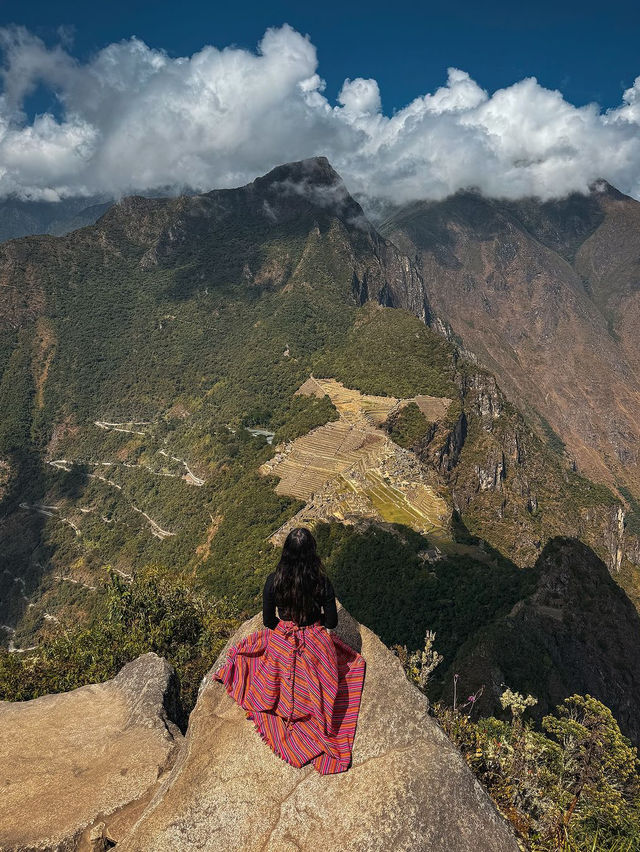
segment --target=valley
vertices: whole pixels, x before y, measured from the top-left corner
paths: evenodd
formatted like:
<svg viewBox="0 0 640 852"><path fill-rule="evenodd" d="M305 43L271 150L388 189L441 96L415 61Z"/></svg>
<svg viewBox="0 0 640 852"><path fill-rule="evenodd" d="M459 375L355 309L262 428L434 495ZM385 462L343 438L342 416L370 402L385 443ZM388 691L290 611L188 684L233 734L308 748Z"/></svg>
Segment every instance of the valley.
<svg viewBox="0 0 640 852"><path fill-rule="evenodd" d="M340 852L640 852L640 147L639 4L568 8L506 4L304 5L7 3L0 27L0 764L0 852L315 852L322 842Z"/></svg>
<svg viewBox="0 0 640 852"><path fill-rule="evenodd" d="M624 520L631 506L617 488L587 478L555 424L545 431L528 406L517 408L510 393L434 310L426 264L376 231L326 160L319 158L277 168L247 186L173 199L124 198L93 224L61 237L26 237L0 246L0 432L2 496L0 533L0 686L31 696L111 675L115 665L151 646L123 641L114 657L102 632L120 612L122 636L140 636L141 624L171 623L161 607L178 611L191 594L202 619L210 608L214 635L258 608L264 579L276 562L279 545L292 525L311 525L339 597L358 620L374 629L386 644L420 649L427 628L437 631L437 647L444 659L430 686L434 697L444 694L456 665L555 700L559 678L567 690L598 688L635 733L621 695L584 669L574 676L568 656L551 654L570 609L588 621L589 605L572 586L572 602L548 601L543 577L552 576L551 543L579 542L567 550L602 591L603 611L617 614L623 636L639 629L618 593L640 606L640 546ZM607 642L602 622L599 668L634 685L638 673ZM200 646L176 662L191 700L207 656ZM502 653L520 612L538 621L543 638L522 630L521 656ZM497 691L487 685L485 711L499 712ZM125 615L132 601L145 612L130 624ZM586 636L574 648L575 655L594 653ZM169 641L160 625L153 634L156 648ZM438 242L441 260L449 243L446 235ZM541 645L550 661L539 665Z"/></svg>

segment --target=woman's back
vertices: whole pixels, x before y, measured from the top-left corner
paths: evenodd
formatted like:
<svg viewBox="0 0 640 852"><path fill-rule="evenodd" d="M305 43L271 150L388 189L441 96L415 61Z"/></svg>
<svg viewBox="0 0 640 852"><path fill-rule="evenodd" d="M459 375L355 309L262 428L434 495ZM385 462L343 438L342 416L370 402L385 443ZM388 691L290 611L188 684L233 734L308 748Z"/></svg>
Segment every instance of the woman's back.
<svg viewBox="0 0 640 852"><path fill-rule="evenodd" d="M342 772L349 768L365 673L365 659L335 634L325 629L336 627L338 622L334 589L317 554L315 540L309 530L297 527L287 536L278 566L266 579L263 594L263 618L266 629L256 631L229 650L226 663L212 676L224 684L227 691L247 712L261 736L280 757L298 768L311 761L318 772L325 774ZM276 605L281 617L276 616Z"/></svg>
<svg viewBox="0 0 640 852"><path fill-rule="evenodd" d="M279 622L274 608L278 607L281 619L301 627L308 626L319 622L327 627L336 627L337 617L334 592L318 554L315 538L309 530L302 526L291 530L286 537L276 571L267 578L263 594L263 613L265 626L274 629Z"/></svg>
<svg viewBox="0 0 640 852"><path fill-rule="evenodd" d="M314 599L305 619L298 622L299 626L306 626L320 621L326 628L334 628L338 624L335 594L331 581L325 575L324 580L324 588L320 597ZM266 579L263 592L263 621L266 627L274 630L280 619L287 621L293 621L292 615L286 606L282 604L282 600L277 600L274 588L275 572L271 572ZM280 618L275 614L277 606Z"/></svg>

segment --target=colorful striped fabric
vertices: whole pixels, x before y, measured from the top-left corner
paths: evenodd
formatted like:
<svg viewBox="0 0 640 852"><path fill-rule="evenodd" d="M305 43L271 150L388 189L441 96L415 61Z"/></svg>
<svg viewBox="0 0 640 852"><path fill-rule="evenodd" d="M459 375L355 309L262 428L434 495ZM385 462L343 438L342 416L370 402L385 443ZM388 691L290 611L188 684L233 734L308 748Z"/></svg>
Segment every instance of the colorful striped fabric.
<svg viewBox="0 0 640 852"><path fill-rule="evenodd" d="M256 631L240 641L229 650L225 664L213 674L212 678L223 683L229 695L244 709L263 739L277 755L295 767L300 767L312 761L315 769L322 774L332 774L346 771L350 766L366 665L363 657L319 623L300 628L295 622L281 620L274 630L266 629Z"/></svg>

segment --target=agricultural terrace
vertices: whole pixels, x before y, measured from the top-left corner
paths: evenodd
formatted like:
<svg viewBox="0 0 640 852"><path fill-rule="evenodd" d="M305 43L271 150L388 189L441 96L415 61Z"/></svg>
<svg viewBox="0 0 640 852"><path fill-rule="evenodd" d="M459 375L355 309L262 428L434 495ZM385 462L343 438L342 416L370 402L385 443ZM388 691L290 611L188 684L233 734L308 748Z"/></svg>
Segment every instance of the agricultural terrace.
<svg viewBox="0 0 640 852"><path fill-rule="evenodd" d="M333 379L317 379L312 376L298 389L297 394L322 397L328 395L339 413L339 419L316 428L296 440L277 447L275 456L260 467L260 473L278 475L277 493L305 500L306 506L274 534L271 540L278 545L291 528L298 525L311 525L320 520L338 520L349 524L364 518L390 523L404 524L421 533L446 537L451 513L447 503L431 486L427 472L415 454L396 445L382 427L389 416L411 402L415 402L430 422L442 418L451 402L446 398L420 396L410 399L365 395Z"/></svg>

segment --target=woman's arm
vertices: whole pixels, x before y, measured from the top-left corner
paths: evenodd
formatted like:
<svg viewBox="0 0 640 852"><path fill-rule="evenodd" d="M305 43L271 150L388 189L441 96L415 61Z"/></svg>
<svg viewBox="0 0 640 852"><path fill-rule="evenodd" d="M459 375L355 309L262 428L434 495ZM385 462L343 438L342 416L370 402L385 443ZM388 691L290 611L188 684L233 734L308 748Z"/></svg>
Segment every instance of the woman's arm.
<svg viewBox="0 0 640 852"><path fill-rule="evenodd" d="M327 577L325 596L323 600L323 615L324 613L323 623L326 628L336 628L338 621L337 610L334 590L330 580Z"/></svg>
<svg viewBox="0 0 640 852"><path fill-rule="evenodd" d="M273 587L273 574L270 574L266 579L263 591L263 622L265 626L270 629L274 629L280 621L276 614L276 608L275 597Z"/></svg>

